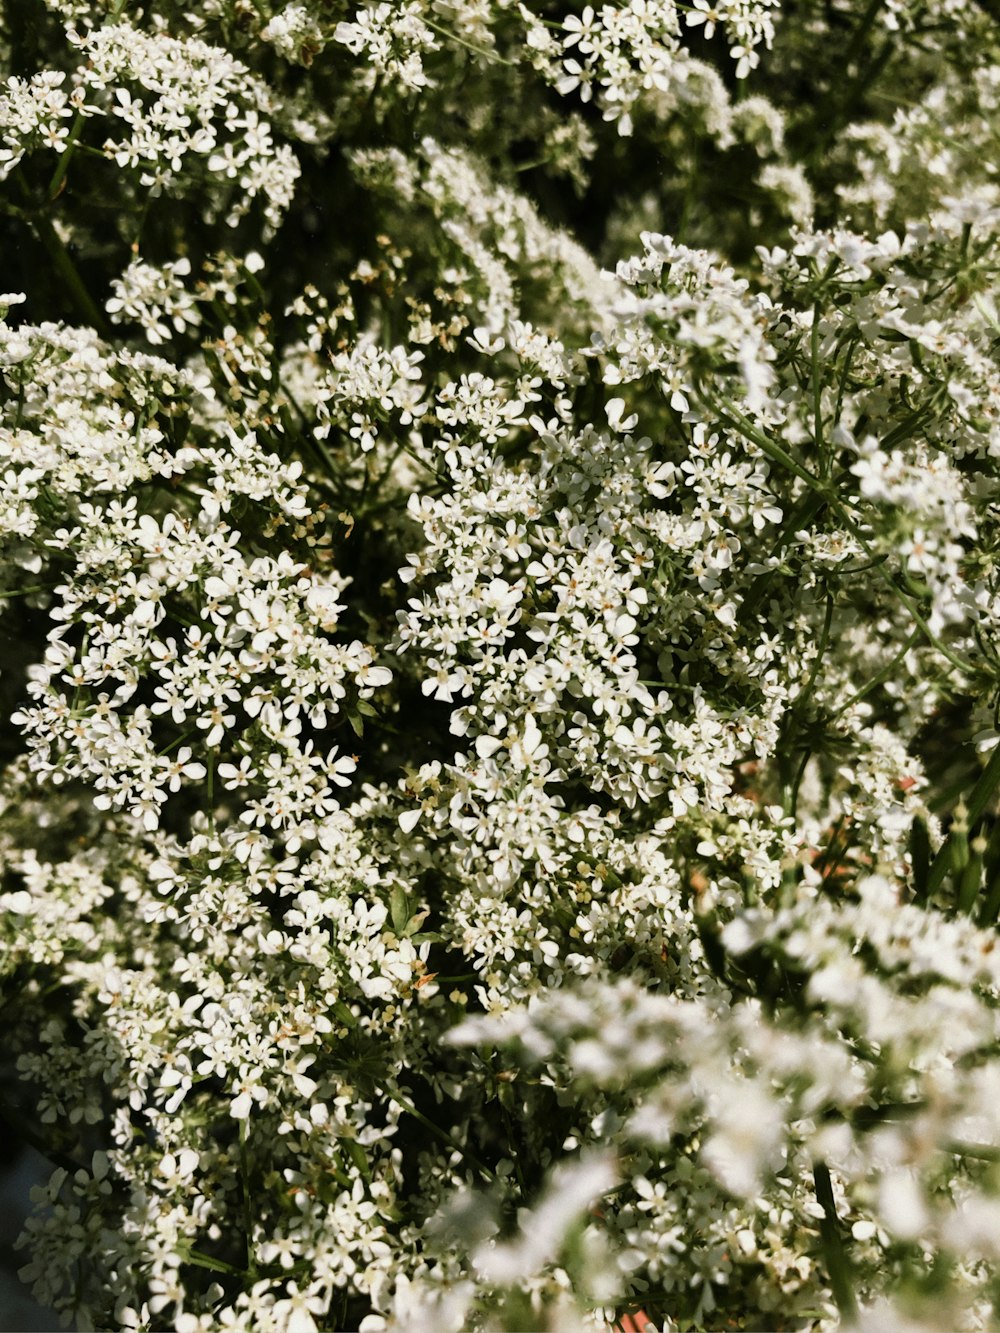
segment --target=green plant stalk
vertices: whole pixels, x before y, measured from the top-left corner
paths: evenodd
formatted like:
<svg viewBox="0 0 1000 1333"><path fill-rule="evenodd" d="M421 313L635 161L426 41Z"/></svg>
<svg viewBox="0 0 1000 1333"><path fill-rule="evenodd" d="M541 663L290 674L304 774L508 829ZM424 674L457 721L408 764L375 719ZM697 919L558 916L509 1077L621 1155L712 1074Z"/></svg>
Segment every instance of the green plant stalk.
<svg viewBox="0 0 1000 1333"><path fill-rule="evenodd" d="M820 1237L829 1275L832 1295L842 1317L849 1325L856 1321L858 1311L850 1266L841 1235L829 1170L825 1163L817 1161L812 1169L817 1200L823 1209L824 1216L820 1223Z"/></svg>
<svg viewBox="0 0 1000 1333"><path fill-rule="evenodd" d="M906 655L920 637L920 630L918 626L910 635L897 655L868 681L866 685L854 694L827 720L832 723L894 674L896 667L902 662Z"/></svg>
<svg viewBox="0 0 1000 1333"><path fill-rule="evenodd" d="M844 58L844 67L848 65L861 54L865 47L868 36L880 11L884 7L885 0L871 0L853 35Z"/></svg>
<svg viewBox="0 0 1000 1333"><path fill-rule="evenodd" d="M86 117L81 107L75 114L66 143L46 192L46 201L51 204L58 195L66 176L71 161L79 146L79 137ZM108 25L116 23L124 10L127 0L115 0L103 22Z"/></svg>
<svg viewBox="0 0 1000 1333"><path fill-rule="evenodd" d="M808 676L788 715L789 721L793 723L801 713L808 702L828 647L834 609L834 596L828 592L824 620L817 652L812 662ZM785 785L783 804L785 813L794 817L796 811L800 787L813 748L806 744L791 783ZM795 868L788 868L782 872L781 898L784 905L790 905L794 900L796 873ZM794 738L791 738L791 753L795 752Z"/></svg>
<svg viewBox="0 0 1000 1333"><path fill-rule="evenodd" d="M703 405L712 411L721 423L756 444L768 458L777 463L828 499L832 499L833 495L827 483L802 466L785 450L757 429L750 420L743 416L735 406L727 401L721 403L710 394L695 390Z"/></svg>
<svg viewBox="0 0 1000 1333"><path fill-rule="evenodd" d="M213 748L208 751L206 767L207 771L206 778L206 811L209 827L214 830L215 818L215 809L214 786L216 752Z"/></svg>
<svg viewBox="0 0 1000 1333"><path fill-rule="evenodd" d="M496 1179L496 1174L472 1153L460 1144L449 1134L425 1115L411 1102L401 1094L390 1089L379 1083L375 1083L376 1089L398 1105L441 1141L456 1152L487 1179L492 1182Z"/></svg>
<svg viewBox="0 0 1000 1333"><path fill-rule="evenodd" d="M955 1155L993 1163L1000 1162L1000 1147L987 1144L977 1144L954 1140L947 1142L944 1146L946 1151Z"/></svg>
<svg viewBox="0 0 1000 1333"><path fill-rule="evenodd" d="M828 647L835 603L833 594L828 592L827 596L824 620L817 652L812 662L808 676L802 689L792 705L791 712L793 716L800 712L809 700L825 655Z"/></svg>
<svg viewBox="0 0 1000 1333"><path fill-rule="evenodd" d="M79 312L103 339L110 337L110 329L102 313L87 290L65 246L59 237L51 221L47 218L37 214L30 217L30 222L36 236L48 255L56 271L65 283L74 304Z"/></svg>
<svg viewBox="0 0 1000 1333"><path fill-rule="evenodd" d="M810 337L810 366L813 418L813 436L822 476L826 476L828 469L825 449L822 416L822 384L819 365L819 306L817 301L813 307Z"/></svg>
<svg viewBox="0 0 1000 1333"><path fill-rule="evenodd" d="M428 18L426 14L422 16L422 20L427 27L436 32L447 40L468 50L483 59L509 67L514 67L516 62L501 56L495 51L475 45L441 25Z"/></svg>
<svg viewBox="0 0 1000 1333"><path fill-rule="evenodd" d="M221 1260L213 1258L195 1249L185 1249L180 1246L179 1251L183 1261L206 1270L240 1278L247 1278L249 1274L235 1266Z"/></svg>
<svg viewBox="0 0 1000 1333"><path fill-rule="evenodd" d="M956 655L935 635L917 608L912 598L900 589L885 566L877 561L875 554L857 524L844 505L835 496L831 501L831 505L862 547L882 580L906 609L913 621L924 637L947 661L967 675L975 675L975 669L972 665Z"/></svg>
<svg viewBox="0 0 1000 1333"><path fill-rule="evenodd" d="M780 464L823 496L858 542L882 579L905 608L928 642L953 665L966 674L975 674L973 666L956 655L935 635L916 607L913 599L901 590L878 559L856 521L830 484L797 463L793 457L761 432L731 404L719 405L710 395L698 394L704 405L713 411L722 423L759 446L768 458Z"/></svg>
<svg viewBox="0 0 1000 1333"><path fill-rule="evenodd" d="M242 1202L246 1252L247 1272L252 1281L258 1275L253 1240L253 1213L249 1180L248 1143L248 1120L243 1118L240 1122L239 1137L239 1155Z"/></svg>
<svg viewBox="0 0 1000 1333"><path fill-rule="evenodd" d="M82 110L78 110L74 117L66 143L55 169L46 192L46 200L50 203L54 201L60 191L76 148L79 135L85 118Z"/></svg>
<svg viewBox="0 0 1000 1333"><path fill-rule="evenodd" d="M984 867L987 874L987 878L991 879L1000 862L1000 818L994 822L983 855Z"/></svg>
<svg viewBox="0 0 1000 1333"><path fill-rule="evenodd" d="M982 881L982 875L983 865L982 856L974 852L970 856L962 872L959 884L957 902L959 912L967 915L971 915L975 907Z"/></svg>

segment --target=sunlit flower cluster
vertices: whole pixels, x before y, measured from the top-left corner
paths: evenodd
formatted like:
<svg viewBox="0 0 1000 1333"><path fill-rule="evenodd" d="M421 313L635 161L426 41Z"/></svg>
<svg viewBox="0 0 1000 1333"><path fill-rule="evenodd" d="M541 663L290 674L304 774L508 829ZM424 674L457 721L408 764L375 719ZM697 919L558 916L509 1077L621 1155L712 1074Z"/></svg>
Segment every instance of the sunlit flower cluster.
<svg viewBox="0 0 1000 1333"><path fill-rule="evenodd" d="M999 50L993 0L708 0L578 4L476 0L119 5L47 0L30 22L0 21L0 525L3 731L0 812L4 1122L52 1162L19 1245L35 1297L79 1328L277 1333L661 1329L987 1333L1000 1312L1000 950L1000 325Z"/></svg>

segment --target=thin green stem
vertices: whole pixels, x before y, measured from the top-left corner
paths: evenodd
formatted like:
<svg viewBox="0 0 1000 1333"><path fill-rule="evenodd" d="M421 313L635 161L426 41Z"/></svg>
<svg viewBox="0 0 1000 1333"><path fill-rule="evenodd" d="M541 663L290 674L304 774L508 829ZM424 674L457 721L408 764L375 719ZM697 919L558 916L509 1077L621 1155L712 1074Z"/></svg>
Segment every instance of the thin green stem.
<svg viewBox="0 0 1000 1333"><path fill-rule="evenodd" d="M984 812L1000 780L1000 745L994 749L986 767L980 776L966 802L967 820L970 828L976 823Z"/></svg>
<svg viewBox="0 0 1000 1333"><path fill-rule="evenodd" d="M50 219L37 211L29 188L21 176L15 172L14 178L22 196L28 206L19 213L29 224L48 255L56 271L63 280L74 304L102 337L108 337L108 325L86 288L64 244L58 235Z"/></svg>
<svg viewBox="0 0 1000 1333"><path fill-rule="evenodd" d="M768 458L780 465L825 497L831 498L829 488L826 482L801 465L784 449L765 435L730 402L717 400L711 394L696 390L703 404L712 411L720 422L757 445Z"/></svg>
<svg viewBox="0 0 1000 1333"><path fill-rule="evenodd" d="M892 575L879 560L863 533L860 526L843 503L837 497L831 497L831 505L847 528L859 543L879 575L906 610L927 641L950 663L967 675L976 675L974 666L952 652L933 632L917 608L912 597L899 588Z"/></svg>
<svg viewBox="0 0 1000 1333"><path fill-rule="evenodd" d="M843 62L845 68L863 52L868 37L880 10L884 7L885 0L870 0L868 7L853 34Z"/></svg>
<svg viewBox="0 0 1000 1333"><path fill-rule="evenodd" d="M160 757L166 757L176 748L197 731L197 727L191 727L182 733L162 749L158 753Z"/></svg>
<svg viewBox="0 0 1000 1333"><path fill-rule="evenodd" d="M823 626L817 651L810 668L809 674L788 715L790 724L794 721L808 702L829 643L834 607L833 593L828 593ZM812 754L812 745L804 744L801 758L791 782L784 790L784 812L794 817L797 807L799 792L808 762ZM795 870L791 869L784 872L782 878L782 899L787 904L793 901L795 888ZM795 748L793 735L790 739L792 754Z"/></svg>
<svg viewBox="0 0 1000 1333"><path fill-rule="evenodd" d="M53 202L60 192L72 159L80 144L79 138L86 116L82 107L76 111L66 143L46 192L47 203ZM128 0L115 0L104 21L106 25L114 24L120 17Z"/></svg>
<svg viewBox="0 0 1000 1333"><path fill-rule="evenodd" d="M243 1118L240 1122L239 1135L239 1154L243 1216L243 1221L245 1236L247 1272L251 1279L256 1279L257 1270L253 1238L253 1212L249 1178L248 1143L248 1120Z"/></svg>
<svg viewBox="0 0 1000 1333"><path fill-rule="evenodd" d="M860 339L859 335L855 335L849 342L847 352L839 379L837 396L834 417L834 425L839 421L848 380L853 361Z"/></svg>
<svg viewBox="0 0 1000 1333"><path fill-rule="evenodd" d="M759 446L767 457L781 465L823 496L860 545L882 579L905 608L926 639L950 663L965 674L975 675L975 668L950 650L933 632L915 605L914 600L897 585L890 572L881 565L857 521L843 502L839 499L830 483L801 466L786 450L768 438L731 403L720 404L709 395L699 393L700 398L722 423Z"/></svg>
<svg viewBox="0 0 1000 1333"><path fill-rule="evenodd" d="M15 597L28 596L40 592L51 592L55 590L49 585L33 585L26 588L0 590L0 599L10 599Z"/></svg>
<svg viewBox="0 0 1000 1333"><path fill-rule="evenodd" d="M910 635L899 652L889 663L870 678L866 685L857 691L834 713L826 721L833 722L870 693L891 676L920 637L921 632L918 626Z"/></svg>
<svg viewBox="0 0 1000 1333"><path fill-rule="evenodd" d="M74 305L101 337L107 339L110 335L109 325L88 291L66 248L49 219L39 214L30 214L30 222L36 236L48 255L57 273L63 280Z"/></svg>
<svg viewBox="0 0 1000 1333"><path fill-rule="evenodd" d="M828 470L825 452L823 424L822 419L822 385L819 362L819 306L817 301L813 307L810 337L811 380L813 417L813 436L820 468L821 475L826 476Z"/></svg>
<svg viewBox="0 0 1000 1333"><path fill-rule="evenodd" d="M245 1271L220 1259L214 1258L192 1248L185 1248L181 1245L179 1252L184 1262L214 1272L246 1279L250 1275Z"/></svg>
<svg viewBox="0 0 1000 1333"><path fill-rule="evenodd" d="M215 820L215 807L214 786L216 753L215 748L210 748L207 755L206 772L206 810L209 828L214 830Z"/></svg>
<svg viewBox="0 0 1000 1333"><path fill-rule="evenodd" d="M515 67L516 62L501 56L495 51L477 45L459 36L443 26L433 21L424 14L421 19L427 27L436 32L447 40L464 48L488 61L510 67Z"/></svg>
<svg viewBox="0 0 1000 1333"><path fill-rule="evenodd" d="M987 1144L978 1144L955 1140L947 1142L944 1146L947 1153L993 1163L1000 1162L1000 1147Z"/></svg>
<svg viewBox="0 0 1000 1333"><path fill-rule="evenodd" d="M798 712L808 702L829 643L835 602L832 593L828 592L823 626L817 651L812 661L808 677L793 706L793 712Z"/></svg>
<svg viewBox="0 0 1000 1333"><path fill-rule="evenodd" d="M46 192L46 199L49 203L53 202L59 193L65 179L68 169L76 148L78 137L82 128L85 117L82 110L78 110L75 114L65 146L60 156Z"/></svg>
<svg viewBox="0 0 1000 1333"><path fill-rule="evenodd" d="M458 1154L485 1177L488 1181L495 1181L496 1177L495 1173L470 1151L460 1144L448 1133L422 1113L417 1107L400 1093L392 1090L379 1083L375 1083L376 1089L398 1105L422 1125L437 1138Z"/></svg>

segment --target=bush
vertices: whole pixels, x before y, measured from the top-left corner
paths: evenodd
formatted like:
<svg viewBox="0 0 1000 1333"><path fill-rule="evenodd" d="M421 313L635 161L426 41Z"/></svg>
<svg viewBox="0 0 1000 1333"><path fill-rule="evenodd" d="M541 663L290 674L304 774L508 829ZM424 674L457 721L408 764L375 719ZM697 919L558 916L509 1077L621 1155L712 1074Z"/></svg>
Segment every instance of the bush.
<svg viewBox="0 0 1000 1333"><path fill-rule="evenodd" d="M634 0L600 7L479 0L257 2L5 0L0 5L0 228L9 294L0 298L0 586L7 713L0 806L4 1119L55 1167L23 1239L34 1293L84 1329L610 1330L634 1319L670 1329L984 1330L1000 1325L1000 951L1000 617L999 14L993 0Z"/></svg>

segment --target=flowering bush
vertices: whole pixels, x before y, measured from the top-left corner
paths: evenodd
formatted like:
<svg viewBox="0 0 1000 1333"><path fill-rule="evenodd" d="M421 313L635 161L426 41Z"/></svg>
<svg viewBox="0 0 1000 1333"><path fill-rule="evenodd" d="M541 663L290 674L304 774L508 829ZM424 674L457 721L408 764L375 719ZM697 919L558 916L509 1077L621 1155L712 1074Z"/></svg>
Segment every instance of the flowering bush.
<svg viewBox="0 0 1000 1333"><path fill-rule="evenodd" d="M1000 1327L1000 719L1000 182L1000 43L996 0L629 0L600 6L490 0L268 2L5 0L0 10L0 227L9 293L0 298L0 609L5 647L0 832L5 1121L53 1163L21 1243L34 1293L82 1329L407 1330L796 1329L915 1333Z"/></svg>

